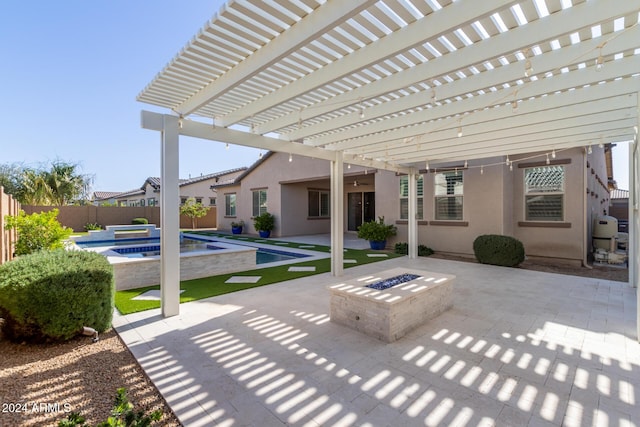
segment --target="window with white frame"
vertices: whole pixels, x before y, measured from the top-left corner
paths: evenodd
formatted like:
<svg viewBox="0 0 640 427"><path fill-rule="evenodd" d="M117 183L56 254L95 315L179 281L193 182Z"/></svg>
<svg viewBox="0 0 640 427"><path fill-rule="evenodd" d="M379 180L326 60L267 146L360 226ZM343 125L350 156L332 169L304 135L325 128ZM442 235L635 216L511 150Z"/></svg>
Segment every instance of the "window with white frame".
<svg viewBox="0 0 640 427"><path fill-rule="evenodd" d="M236 215L236 195L235 193L231 193L229 194L225 194L225 216L230 216L235 217Z"/></svg>
<svg viewBox="0 0 640 427"><path fill-rule="evenodd" d="M435 219L446 221L459 221L463 220L463 171L446 171L448 172L436 173L434 178L435 186L434 190L435 198Z"/></svg>
<svg viewBox="0 0 640 427"><path fill-rule="evenodd" d="M147 199L148 205L149 206L156 206L156 199L154 198L149 198Z"/></svg>
<svg viewBox="0 0 640 427"><path fill-rule="evenodd" d="M564 221L564 192L565 172L563 166L553 165L555 166L546 166L527 168L524 173L525 199L525 221Z"/></svg>
<svg viewBox="0 0 640 427"><path fill-rule="evenodd" d="M252 216L256 217L266 212L267 212L267 189L261 189L252 191Z"/></svg>
<svg viewBox="0 0 640 427"><path fill-rule="evenodd" d="M329 206L330 195L329 191L319 190L308 190L308 216L315 218L328 218L330 215L330 204Z"/></svg>
<svg viewBox="0 0 640 427"><path fill-rule="evenodd" d="M400 220L408 220L408 198L409 194L408 185L408 176L400 176ZM423 177L424 176L420 175L416 183L417 193L417 218L415 218L420 220L424 218L423 211L423 192L424 182Z"/></svg>
<svg viewBox="0 0 640 427"><path fill-rule="evenodd" d="M196 199L195 197L195 202L199 204L202 204L202 199L203 201L202 197L197 197Z"/></svg>
<svg viewBox="0 0 640 427"><path fill-rule="evenodd" d="M216 206L216 197L210 197L209 200L209 205L212 206Z"/></svg>

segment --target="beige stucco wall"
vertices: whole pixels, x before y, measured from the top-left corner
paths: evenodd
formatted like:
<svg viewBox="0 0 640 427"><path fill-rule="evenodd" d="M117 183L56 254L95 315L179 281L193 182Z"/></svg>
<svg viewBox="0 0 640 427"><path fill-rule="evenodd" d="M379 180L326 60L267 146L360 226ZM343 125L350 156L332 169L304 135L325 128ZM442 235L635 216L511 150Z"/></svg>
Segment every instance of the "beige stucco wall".
<svg viewBox="0 0 640 427"><path fill-rule="evenodd" d="M437 251L473 255L473 242L477 236L484 234L501 234L514 236L522 241L528 256L558 258L579 263L585 255L585 233L589 232L592 217L602 212L608 194L598 182L606 182L606 170L601 148L594 146L592 155L587 157L584 148L558 151L555 161L565 162L565 227L560 228L551 226L533 227L524 222L524 168L517 165L545 162L545 153L535 158L530 155L515 157L513 171L506 166L502 157L469 161L469 168L460 170L464 175L464 195L463 219L458 225L438 223L435 219L434 202L434 168L456 166L451 164L432 165L430 173L424 173L423 219L418 224L419 242ZM326 233L330 230L330 219L308 219L308 189L329 190L329 162L297 157L290 163L286 154L274 154L242 180L241 186L222 187L218 198L219 228L228 230L232 220L245 220L245 232L255 233L251 219L251 190L267 188L269 212L276 214L276 229L273 236ZM347 208L348 192L376 191L376 217L384 216L387 223L396 223L399 235L389 241L389 247L399 241L408 242L406 221L400 221L399 192L400 177L393 172L371 170L368 175L363 175L363 169L355 166L349 169L345 161L344 225L347 230ZM238 205L236 218L224 218L224 193L237 192ZM585 226L585 204L584 165L588 159L591 163L587 175L587 189L600 188L587 197L587 222ZM369 182L368 186L353 187L354 175L361 182Z"/></svg>
<svg viewBox="0 0 640 427"><path fill-rule="evenodd" d="M514 236L524 243L527 256L546 258L558 258L570 261L579 262L583 259L586 249L584 245L584 238L586 231L584 217L584 152L582 148L559 152L555 160L561 162L571 161L564 165L565 171L565 192L564 196L565 217L563 222L569 228L557 228L552 226L556 223L550 223L548 227L533 227L522 224L525 218L524 193L524 168L514 168L513 174L514 226ZM547 157L543 156L532 161L543 161Z"/></svg>

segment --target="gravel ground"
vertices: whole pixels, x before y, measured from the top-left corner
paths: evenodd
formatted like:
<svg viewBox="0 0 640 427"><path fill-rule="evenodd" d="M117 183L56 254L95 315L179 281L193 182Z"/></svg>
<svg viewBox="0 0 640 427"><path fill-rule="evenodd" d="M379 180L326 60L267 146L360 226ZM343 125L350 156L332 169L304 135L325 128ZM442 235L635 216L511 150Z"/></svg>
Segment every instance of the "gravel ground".
<svg viewBox="0 0 640 427"><path fill-rule="evenodd" d="M44 345L14 344L0 337L0 427L43 426L57 426L59 420L66 418L66 411L82 412L90 426L106 420L110 414L117 388L126 387L129 399L136 411L143 410L147 413L160 408L164 415L157 425L168 426L180 426L179 422L114 330L102 334L98 343L92 343L91 337L82 336L64 343Z"/></svg>
<svg viewBox="0 0 640 427"><path fill-rule="evenodd" d="M100 341L94 344L89 337L79 337L66 343L49 345L31 345L11 343L0 337L0 427L43 426L56 426L58 421L66 417L65 410L82 412L90 425L106 420L109 415L117 389L121 387L127 387L129 398L136 410L143 410L147 413L162 408L164 415L158 425L167 426L181 426L178 421L117 334L113 330L101 335ZM611 266L599 266L589 269L583 267L561 266L537 263L527 260L519 268L564 274L568 274L620 281L628 281L628 269ZM476 262L472 259L435 254L434 257L470 262Z"/></svg>

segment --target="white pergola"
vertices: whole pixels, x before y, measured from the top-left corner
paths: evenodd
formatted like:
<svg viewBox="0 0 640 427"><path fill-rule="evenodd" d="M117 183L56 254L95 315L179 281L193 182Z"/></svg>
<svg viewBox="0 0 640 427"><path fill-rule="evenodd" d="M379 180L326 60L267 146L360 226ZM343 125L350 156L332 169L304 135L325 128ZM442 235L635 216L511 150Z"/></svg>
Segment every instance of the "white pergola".
<svg viewBox="0 0 640 427"><path fill-rule="evenodd" d="M348 0L231 0L216 14L138 96L138 101L167 108L167 115L142 111L142 127L162 132L162 285L162 315L169 316L179 313L178 182L178 140L180 135L329 160L331 165L331 191L332 275L343 274L343 163L408 173L410 186L408 233L409 257L417 257L416 174L430 164L468 162L467 167L482 167L482 159L501 157L508 166L510 156L534 152L548 153L569 148L630 141L630 283L637 288L640 268L638 199L640 154L637 149L640 95L640 0Z"/></svg>

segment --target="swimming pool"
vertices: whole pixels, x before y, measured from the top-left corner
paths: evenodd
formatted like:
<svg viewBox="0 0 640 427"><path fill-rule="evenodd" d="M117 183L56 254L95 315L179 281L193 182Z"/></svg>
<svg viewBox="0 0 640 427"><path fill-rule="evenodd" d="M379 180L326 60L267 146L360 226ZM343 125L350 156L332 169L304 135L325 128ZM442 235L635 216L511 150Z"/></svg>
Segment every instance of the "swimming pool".
<svg viewBox="0 0 640 427"><path fill-rule="evenodd" d="M256 251L256 264L265 264L275 262L286 261L299 258L304 258L311 255L261 248ZM140 258L151 257L160 255L160 245L146 245L142 246L135 246L129 247L113 248L112 251L129 258ZM202 241L189 239L184 239L180 247L180 252L185 253L222 250L226 248Z"/></svg>

